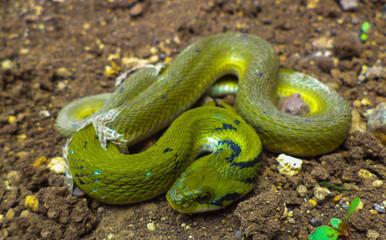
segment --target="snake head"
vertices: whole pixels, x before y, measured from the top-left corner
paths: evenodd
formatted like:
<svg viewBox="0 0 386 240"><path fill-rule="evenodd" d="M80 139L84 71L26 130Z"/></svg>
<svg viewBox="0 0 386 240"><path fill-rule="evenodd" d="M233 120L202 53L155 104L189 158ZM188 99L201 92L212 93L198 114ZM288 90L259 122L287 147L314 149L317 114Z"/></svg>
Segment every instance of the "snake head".
<svg viewBox="0 0 386 240"><path fill-rule="evenodd" d="M187 169L175 182L166 195L167 199L173 208L178 211L184 213L197 213L218 210L230 204L241 197L246 193L246 190L241 188L239 182L228 178L213 166L210 165L209 161L201 161L197 160L190 165Z"/></svg>

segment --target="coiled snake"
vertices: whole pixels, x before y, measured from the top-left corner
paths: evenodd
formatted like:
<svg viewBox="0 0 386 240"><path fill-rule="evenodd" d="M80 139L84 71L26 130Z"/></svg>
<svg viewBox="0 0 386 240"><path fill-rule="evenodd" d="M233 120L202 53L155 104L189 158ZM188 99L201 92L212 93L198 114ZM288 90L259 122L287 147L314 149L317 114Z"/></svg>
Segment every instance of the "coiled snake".
<svg viewBox="0 0 386 240"><path fill-rule="evenodd" d="M173 63L159 71L149 68L144 68L133 74L112 93L103 94L77 100L63 108L57 119L57 128L63 135L71 136L67 149L67 160L75 183L88 195L105 203L116 204L134 203L152 198L168 190L167 199L176 210L188 213L215 210L223 207L238 199L251 190L257 177L258 163L261 157L262 146L269 151L301 156L319 155L333 150L339 146L347 136L351 121L350 109L346 101L336 93L310 76L288 70L279 70L278 58L272 46L260 38L252 35L228 33L210 36L196 41L179 54ZM200 107L188 110L218 78L225 75L235 75L238 79L235 105L238 114L218 107ZM278 95L288 95L299 92L310 109L310 113L300 116L293 116L278 110L275 105ZM173 122L159 140L149 149L140 153L131 154L123 153L127 145L131 145L168 126Z"/></svg>

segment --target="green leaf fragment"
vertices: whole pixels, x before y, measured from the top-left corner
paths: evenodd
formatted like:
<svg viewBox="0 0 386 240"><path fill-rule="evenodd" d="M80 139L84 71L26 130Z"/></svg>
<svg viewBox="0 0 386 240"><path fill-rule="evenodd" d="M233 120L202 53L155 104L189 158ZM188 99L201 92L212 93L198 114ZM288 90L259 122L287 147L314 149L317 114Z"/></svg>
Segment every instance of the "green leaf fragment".
<svg viewBox="0 0 386 240"><path fill-rule="evenodd" d="M336 240L340 234L340 232L328 226L321 226L317 228L310 234L309 239L310 240Z"/></svg>
<svg viewBox="0 0 386 240"><path fill-rule="evenodd" d="M363 33L360 35L361 42L362 41L364 42L368 40L368 38L367 34Z"/></svg>
<svg viewBox="0 0 386 240"><path fill-rule="evenodd" d="M360 203L360 198L355 198L350 204L349 209L346 216L346 221L347 223L348 219L351 215L356 209Z"/></svg>
<svg viewBox="0 0 386 240"><path fill-rule="evenodd" d="M331 221L330 219L332 227L336 229L339 229L339 224L343 222L339 219L335 218L331 218Z"/></svg>
<svg viewBox="0 0 386 240"><path fill-rule="evenodd" d="M361 28L363 33L364 32L368 32L370 30L371 26L369 22L367 21L366 21L362 24Z"/></svg>

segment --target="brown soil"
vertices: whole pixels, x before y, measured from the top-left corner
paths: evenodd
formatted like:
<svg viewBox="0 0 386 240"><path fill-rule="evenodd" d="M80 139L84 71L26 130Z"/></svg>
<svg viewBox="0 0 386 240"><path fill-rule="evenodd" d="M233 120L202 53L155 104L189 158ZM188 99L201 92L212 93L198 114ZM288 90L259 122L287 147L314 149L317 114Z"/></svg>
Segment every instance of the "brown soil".
<svg viewBox="0 0 386 240"><path fill-rule="evenodd" d="M124 70L123 57L151 58L155 54L162 61L174 57L190 43L201 37L221 32L243 32L258 35L272 43L279 53L282 66L311 74L338 90L361 115L363 122L365 110L385 101L385 79L372 78L358 85L357 78L363 65L386 65L385 44L385 11L382 1L366 0L355 10L343 11L337 1L247 0L243 1L205 0L135 1L103 0L75 1L2 0L0 4L0 60L3 65L0 71L0 172L1 176L0 195L0 239L169 239L306 239L315 226L328 225L331 217L345 218L347 201L360 197L365 206L353 214L350 225L353 239L363 239L378 235L378 239L386 239L385 214L374 212L374 203L382 205L385 198L386 184L374 186L374 180L386 180L386 148L370 133L353 132L341 147L334 152L323 156L305 159L300 174L289 178L278 173L275 155L267 152L264 156L261 174L255 189L237 204L217 212L193 215L180 214L172 209L163 196L138 204L118 207L102 204L86 197L69 196L63 182L64 177L49 170L44 160L61 156L65 140L54 128L55 119L60 109L69 102L79 97L114 90L114 74ZM313 189L321 180L340 185L356 185L352 191L331 190L331 194L315 206L307 200L314 199ZM360 42L361 24L367 20L372 26L366 42ZM309 190L301 198L296 189L301 184ZM319 58L316 52L330 50L332 55ZM113 71L106 75L105 66L113 66ZM369 101L362 104L353 104L365 98ZM26 201L27 196L35 196L36 206L30 197ZM334 198L343 193L342 200ZM285 205L289 213L285 214Z"/></svg>

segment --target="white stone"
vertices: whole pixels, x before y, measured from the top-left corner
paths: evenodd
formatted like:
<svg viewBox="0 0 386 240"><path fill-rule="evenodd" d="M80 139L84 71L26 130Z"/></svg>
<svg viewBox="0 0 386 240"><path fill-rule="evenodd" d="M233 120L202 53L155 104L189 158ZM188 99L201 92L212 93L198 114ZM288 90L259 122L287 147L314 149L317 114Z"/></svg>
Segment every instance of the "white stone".
<svg viewBox="0 0 386 240"><path fill-rule="evenodd" d="M303 161L300 159L289 156L284 154L280 154L276 159L277 160L279 164L277 168L279 172L283 175L292 176L297 175L301 169Z"/></svg>

